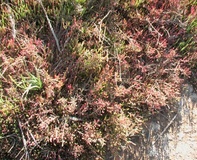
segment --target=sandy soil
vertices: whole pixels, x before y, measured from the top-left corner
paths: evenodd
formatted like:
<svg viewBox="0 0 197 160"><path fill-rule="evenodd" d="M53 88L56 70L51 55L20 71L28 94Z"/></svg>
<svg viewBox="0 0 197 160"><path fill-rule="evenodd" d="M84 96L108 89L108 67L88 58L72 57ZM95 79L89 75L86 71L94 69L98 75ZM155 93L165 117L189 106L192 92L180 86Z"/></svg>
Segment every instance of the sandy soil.
<svg viewBox="0 0 197 160"><path fill-rule="evenodd" d="M182 95L179 103L173 107L169 109L165 108L158 113L152 116L149 120L144 126L142 133L131 138L135 145L131 146L131 150L123 152L119 159L130 160L197 160L197 100L197 95L194 91L193 87L187 84L183 86Z"/></svg>
<svg viewBox="0 0 197 160"><path fill-rule="evenodd" d="M169 140L169 147L168 151L169 159L176 160L197 160L197 109L197 95L194 91L192 86L188 85L186 85L184 90L180 103L178 110L178 114L176 121L179 121L179 125L176 127L177 131L174 131L171 127L168 134L167 132L167 136Z"/></svg>

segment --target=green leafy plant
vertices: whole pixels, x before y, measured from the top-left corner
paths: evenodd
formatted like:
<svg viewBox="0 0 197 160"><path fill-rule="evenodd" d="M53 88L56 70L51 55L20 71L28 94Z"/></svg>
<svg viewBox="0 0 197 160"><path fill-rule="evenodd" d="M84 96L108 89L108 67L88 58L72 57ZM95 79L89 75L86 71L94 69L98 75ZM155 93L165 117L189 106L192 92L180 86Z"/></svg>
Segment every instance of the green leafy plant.
<svg viewBox="0 0 197 160"><path fill-rule="evenodd" d="M10 78L14 83L16 86L24 90L24 92L22 96L23 97L28 97L26 96L30 93L28 92L34 91L38 91L42 89L42 82L40 78L41 77L37 77L30 73L29 73L27 77L21 76L21 77L20 81L18 81L14 80L10 75Z"/></svg>
<svg viewBox="0 0 197 160"><path fill-rule="evenodd" d="M146 1L144 0L135 0L135 6L138 7L144 3Z"/></svg>

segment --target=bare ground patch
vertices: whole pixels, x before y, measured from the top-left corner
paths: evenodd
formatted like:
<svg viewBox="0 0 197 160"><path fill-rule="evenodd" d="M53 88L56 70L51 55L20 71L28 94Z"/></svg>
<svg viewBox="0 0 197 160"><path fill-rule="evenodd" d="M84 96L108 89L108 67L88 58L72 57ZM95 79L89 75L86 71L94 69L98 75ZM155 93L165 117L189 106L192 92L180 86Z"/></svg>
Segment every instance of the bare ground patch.
<svg viewBox="0 0 197 160"><path fill-rule="evenodd" d="M131 159L142 160L146 159L147 160L183 160L187 159L192 160L196 160L197 158L196 152L197 148L197 95L194 90L192 86L187 84L183 88L182 92L182 96L179 102L179 104L171 109L164 108L159 111L160 112L151 116L146 124L145 124L141 134L132 137L132 142L134 143L131 147L131 151L124 151L121 155L122 159L130 160Z"/></svg>

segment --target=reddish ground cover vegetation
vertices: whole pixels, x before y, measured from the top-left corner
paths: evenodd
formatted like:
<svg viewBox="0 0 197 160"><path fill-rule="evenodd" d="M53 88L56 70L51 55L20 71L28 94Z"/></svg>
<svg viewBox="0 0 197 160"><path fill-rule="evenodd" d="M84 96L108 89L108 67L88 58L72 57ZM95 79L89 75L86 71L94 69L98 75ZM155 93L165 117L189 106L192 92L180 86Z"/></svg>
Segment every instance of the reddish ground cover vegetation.
<svg viewBox="0 0 197 160"><path fill-rule="evenodd" d="M196 1L154 1L150 0L144 1L93 1L69 1L52 1L19 1L1 1L0 54L0 138L0 145L2 149L1 158L29 159L86 159L87 155L92 159L106 159L106 157L118 157L119 150L123 147L127 148L132 147L131 137L140 132L142 123L152 114L162 107L170 106L179 96L181 83L185 80L191 80L196 85L197 54L196 49Z"/></svg>

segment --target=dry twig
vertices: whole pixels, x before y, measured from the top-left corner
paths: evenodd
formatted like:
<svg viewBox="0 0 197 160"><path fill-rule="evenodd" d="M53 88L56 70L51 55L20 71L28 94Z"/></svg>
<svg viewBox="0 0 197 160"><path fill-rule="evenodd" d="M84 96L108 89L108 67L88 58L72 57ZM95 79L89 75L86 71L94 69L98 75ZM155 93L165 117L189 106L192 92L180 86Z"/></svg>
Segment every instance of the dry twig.
<svg viewBox="0 0 197 160"><path fill-rule="evenodd" d="M24 155L20 158L21 160L23 156L24 157L25 154L25 158L26 160L29 159L29 155L27 147L27 143L23 132L22 127L20 120L18 120L19 127L21 132L22 139L24 147L24 153L25 151Z"/></svg>
<svg viewBox="0 0 197 160"><path fill-rule="evenodd" d="M154 143L155 144L162 136L173 122L177 116L177 113L168 124L164 129L162 132L157 138Z"/></svg>
<svg viewBox="0 0 197 160"><path fill-rule="evenodd" d="M37 0L40 4L43 10L46 17L48 23L51 31L55 40L57 47L59 52L61 52L59 42L57 37L52 26L49 18L47 14L47 11L46 11L42 2L42 0Z"/></svg>

